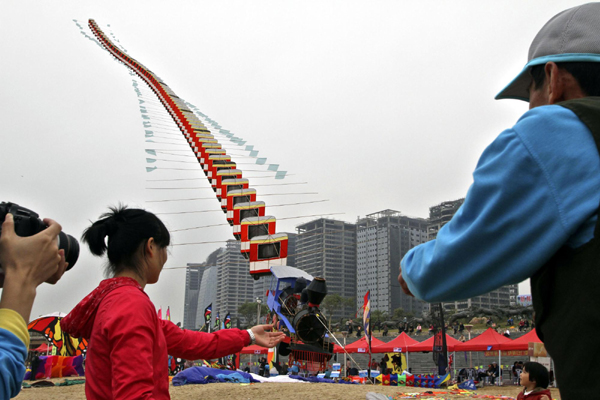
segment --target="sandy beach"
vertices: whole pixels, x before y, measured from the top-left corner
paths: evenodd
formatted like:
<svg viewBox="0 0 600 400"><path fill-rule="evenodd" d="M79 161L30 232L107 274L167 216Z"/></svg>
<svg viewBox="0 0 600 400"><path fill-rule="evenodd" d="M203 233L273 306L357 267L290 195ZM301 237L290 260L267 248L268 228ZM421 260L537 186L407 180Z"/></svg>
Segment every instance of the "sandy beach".
<svg viewBox="0 0 600 400"><path fill-rule="evenodd" d="M170 385L170 392L172 400L195 399L217 399L224 396L230 399L264 399L275 400L279 399L292 400L318 399L325 400L352 400L365 399L368 392L382 393L395 399L403 398L402 393L421 393L429 391L440 392L448 391L444 388L436 389L363 385L354 385L315 383L262 383L252 384L214 383L216 384L174 386ZM37 400L41 399L56 400L85 400L84 385L80 385L23 389L16 399L21 400ZM493 396L494 395L515 397L523 389L518 386L509 386L497 387L489 386L476 391L477 395ZM431 396L431 398L441 399L465 399L470 397L463 395L440 394ZM557 389L551 389L554 399L561 399ZM54 379L53 382L59 382L63 379ZM424 400L430 397L419 397Z"/></svg>

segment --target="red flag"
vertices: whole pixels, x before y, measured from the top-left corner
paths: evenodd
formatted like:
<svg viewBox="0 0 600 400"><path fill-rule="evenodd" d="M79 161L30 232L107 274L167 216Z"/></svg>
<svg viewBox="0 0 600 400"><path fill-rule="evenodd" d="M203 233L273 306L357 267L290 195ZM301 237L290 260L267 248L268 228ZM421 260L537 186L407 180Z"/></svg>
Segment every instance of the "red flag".
<svg viewBox="0 0 600 400"><path fill-rule="evenodd" d="M158 311L158 318L161 319L162 319L162 307L160 307Z"/></svg>

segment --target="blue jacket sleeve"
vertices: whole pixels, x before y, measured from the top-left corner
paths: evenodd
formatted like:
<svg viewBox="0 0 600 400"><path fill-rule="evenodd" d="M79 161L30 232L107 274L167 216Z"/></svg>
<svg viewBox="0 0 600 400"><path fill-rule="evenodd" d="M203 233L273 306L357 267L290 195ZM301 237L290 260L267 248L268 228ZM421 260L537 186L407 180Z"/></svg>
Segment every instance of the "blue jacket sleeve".
<svg viewBox="0 0 600 400"><path fill-rule="evenodd" d="M538 269L565 243L575 247L592 239L600 197L600 162L597 149L590 132L571 111L559 106L547 106L534 109L526 113L513 128L505 131L484 151L473 174L473 182L461 207L450 222L439 231L437 239L418 246L409 251L401 262L402 273L411 292L418 298L431 302L460 300L486 293L506 284L517 283L529 277Z"/></svg>
<svg viewBox="0 0 600 400"><path fill-rule="evenodd" d="M25 360L27 356L27 347L24 342L23 335L28 335L26 326L24 321L16 312L6 309L0 309L0 399L8 399L17 396L21 388L22 381L25 374ZM25 342L29 343L27 336Z"/></svg>

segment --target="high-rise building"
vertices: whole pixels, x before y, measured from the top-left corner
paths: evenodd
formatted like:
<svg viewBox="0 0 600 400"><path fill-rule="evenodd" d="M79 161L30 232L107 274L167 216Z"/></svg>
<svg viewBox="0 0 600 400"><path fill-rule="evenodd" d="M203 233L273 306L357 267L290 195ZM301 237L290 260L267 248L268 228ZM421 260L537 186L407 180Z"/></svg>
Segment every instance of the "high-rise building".
<svg viewBox="0 0 600 400"><path fill-rule="evenodd" d="M482 295L471 298L453 302L447 302L443 303L445 310L463 310L472 307L484 308L505 307L516 305L518 290L518 284L507 285ZM440 229L448 222L449 222L460 207L464 203L464 198L456 200L443 202L430 208L430 222L428 228L428 234L429 240L435 239Z"/></svg>
<svg viewBox="0 0 600 400"><path fill-rule="evenodd" d="M405 295L397 282L400 260L409 250L417 245L427 241L427 227L428 223L426 219L404 216L400 212L392 210L384 210L358 219L356 226L357 246L357 298L362 299L366 292L370 291L371 310L379 310L387 313L391 317L395 309L401 308L406 312L411 312L418 316L422 313L425 303L410 296Z"/></svg>
<svg viewBox="0 0 600 400"><path fill-rule="evenodd" d="M296 233L286 232L288 236L288 253L287 260L286 262L287 266L296 267L296 254L297 250L296 247L297 239L297 235Z"/></svg>
<svg viewBox="0 0 600 400"><path fill-rule="evenodd" d="M218 312L223 319L228 311L233 321L238 315L238 309L244 302L254 301L254 281L249 272L249 264L248 260L244 258L240 252L240 242L236 240L228 240L225 248L217 257L217 280L216 284L217 288L216 301L212 308L213 316Z"/></svg>
<svg viewBox="0 0 600 400"><path fill-rule="evenodd" d="M198 296L202 278L202 274L204 270L204 264L200 264L188 263L186 271L186 279L184 301L184 315L183 328L188 329L196 329L196 318L198 302Z"/></svg>
<svg viewBox="0 0 600 400"><path fill-rule="evenodd" d="M204 269L202 276L198 297L195 328L199 329L203 327L205 322L204 317L204 312L207 306L211 305L216 306L216 301L217 287L216 283L218 279L218 266L211 266Z"/></svg>
<svg viewBox="0 0 600 400"><path fill-rule="evenodd" d="M356 308L356 233L354 224L336 220L322 218L297 226L298 235L296 239L296 267L305 271L315 277L323 277L326 281L328 294L337 294L347 299L354 299L351 305L336 311L326 317L333 320L354 315Z"/></svg>

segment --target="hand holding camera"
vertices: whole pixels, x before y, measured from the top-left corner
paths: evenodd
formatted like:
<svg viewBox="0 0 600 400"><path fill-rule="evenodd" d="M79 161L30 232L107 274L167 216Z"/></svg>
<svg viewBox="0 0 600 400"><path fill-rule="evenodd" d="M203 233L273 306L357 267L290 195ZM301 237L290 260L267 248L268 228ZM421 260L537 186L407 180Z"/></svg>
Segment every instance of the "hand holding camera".
<svg viewBox="0 0 600 400"><path fill-rule="evenodd" d="M61 226L53 220L48 219L44 220L48 228L33 236L27 237L21 237L16 234L14 227L14 216L9 213L5 217L0 238L0 263L7 279L15 279L27 285L33 285L34 288L44 282L55 283L62 276L67 266L64 255L64 250L59 250L56 238L61 230Z"/></svg>
<svg viewBox="0 0 600 400"><path fill-rule="evenodd" d="M0 223L4 222L8 215L12 215L12 223L10 223L11 236L15 235L22 238L26 237L30 237L40 233L45 232L46 234L39 237L46 237L52 239L57 242L59 250L63 250L65 260L68 264L67 270L74 266L79 256L79 245L77 240L73 237L63 232L61 226L54 221L49 219L41 220L38 214L31 210L13 203L2 202L0 205ZM0 258L0 273L3 263ZM21 242L22 247L23 245L28 242ZM4 230L2 225L0 233ZM55 228L50 229L51 224ZM32 246L30 250L35 250Z"/></svg>
<svg viewBox="0 0 600 400"><path fill-rule="evenodd" d="M62 232L61 226L56 222L50 219L40 220L35 212L11 203L1 202L0 207L0 220L2 224L0 232L0 285L3 289L0 301L0 308L12 309L21 315L26 322L28 321L37 287L43 282L56 283L67 269L73 266L77 260L79 253L79 246L76 239Z"/></svg>

